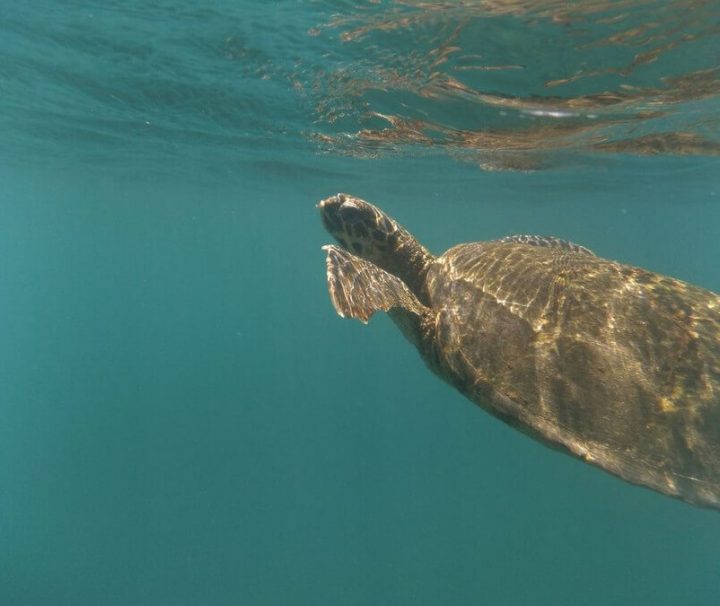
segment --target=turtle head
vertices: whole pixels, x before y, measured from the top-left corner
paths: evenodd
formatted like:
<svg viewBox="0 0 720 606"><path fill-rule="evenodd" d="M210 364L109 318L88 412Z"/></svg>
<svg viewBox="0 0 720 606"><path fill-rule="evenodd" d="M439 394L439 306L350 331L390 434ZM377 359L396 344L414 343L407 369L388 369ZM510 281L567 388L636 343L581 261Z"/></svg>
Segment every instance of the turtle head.
<svg viewBox="0 0 720 606"><path fill-rule="evenodd" d="M384 267L383 260L393 255L400 241L409 235L406 231L379 209L365 201L349 195L340 193L322 200L318 205L325 228L338 242L342 247L355 255L373 262Z"/></svg>
<svg viewBox="0 0 720 606"><path fill-rule="evenodd" d="M378 208L364 200L345 194L340 193L322 200L318 205L324 226L343 248L355 255L369 261L400 278L423 300L425 273L434 259L409 232Z"/></svg>

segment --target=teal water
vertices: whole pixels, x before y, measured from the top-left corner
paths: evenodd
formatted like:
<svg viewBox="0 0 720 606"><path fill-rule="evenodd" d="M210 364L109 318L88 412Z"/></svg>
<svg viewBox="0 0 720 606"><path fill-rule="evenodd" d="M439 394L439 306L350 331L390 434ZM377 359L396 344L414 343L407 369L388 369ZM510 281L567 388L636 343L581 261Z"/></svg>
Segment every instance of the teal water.
<svg viewBox="0 0 720 606"><path fill-rule="evenodd" d="M313 204L343 190L380 204L437 253L458 242L531 232L569 238L599 253L720 291L718 75L712 58L718 42L712 5L690 2L579 3L575 12L555 2L477 3L442 11L434 3L268 2L45 2L3 7L0 24L0 599L2 605L459 604L714 605L720 592L720 517L626 483L537 444L490 417L433 376L386 316L366 326L337 318L327 297L322 245L328 242Z"/></svg>

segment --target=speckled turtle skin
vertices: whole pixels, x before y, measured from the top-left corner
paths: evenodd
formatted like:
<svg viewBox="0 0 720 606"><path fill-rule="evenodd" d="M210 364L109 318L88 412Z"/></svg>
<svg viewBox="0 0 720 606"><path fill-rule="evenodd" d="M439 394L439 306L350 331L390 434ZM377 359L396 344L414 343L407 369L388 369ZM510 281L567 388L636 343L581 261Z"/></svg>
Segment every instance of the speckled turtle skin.
<svg viewBox="0 0 720 606"><path fill-rule="evenodd" d="M434 372L490 413L544 443L567 452L628 481L701 506L720 508L720 295L669 277L597 257L584 247L553 238L513 236L494 241L458 245L435 258L403 228L373 205L342 193L319 203L324 225L341 246L326 246L329 294L339 314L365 321L378 309L388 312Z"/></svg>

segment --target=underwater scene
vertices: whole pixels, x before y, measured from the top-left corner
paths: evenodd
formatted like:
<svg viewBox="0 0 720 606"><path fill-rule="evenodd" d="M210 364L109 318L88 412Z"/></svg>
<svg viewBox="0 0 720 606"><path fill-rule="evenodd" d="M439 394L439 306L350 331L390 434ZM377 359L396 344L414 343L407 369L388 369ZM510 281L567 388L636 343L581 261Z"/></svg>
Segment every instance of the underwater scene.
<svg viewBox="0 0 720 606"><path fill-rule="evenodd" d="M720 603L720 344L720 77L720 4L703 0L474 0L80 1L3 2L0 18L0 604L9 606L240 605L715 605ZM552 390L520 362L562 350ZM575 288L578 314L570 318L549 284ZM534 324L515 324L542 294L545 314ZM442 254L456 245L512 237L491 255L487 244ZM536 400L546 416L527 413Z"/></svg>

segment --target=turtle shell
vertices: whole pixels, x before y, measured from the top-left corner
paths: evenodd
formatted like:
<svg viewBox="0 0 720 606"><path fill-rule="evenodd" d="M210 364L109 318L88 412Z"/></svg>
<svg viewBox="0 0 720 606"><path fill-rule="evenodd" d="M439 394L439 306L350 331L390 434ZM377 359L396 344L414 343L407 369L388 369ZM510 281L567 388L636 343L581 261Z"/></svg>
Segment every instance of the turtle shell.
<svg viewBox="0 0 720 606"><path fill-rule="evenodd" d="M586 249L555 240L511 238L500 241L458 245L434 261L426 277L431 305L437 316L431 365L472 400L503 420L542 441L566 451L627 480L700 505L720 507L720 297L712 292L658 274L598 258Z"/></svg>

